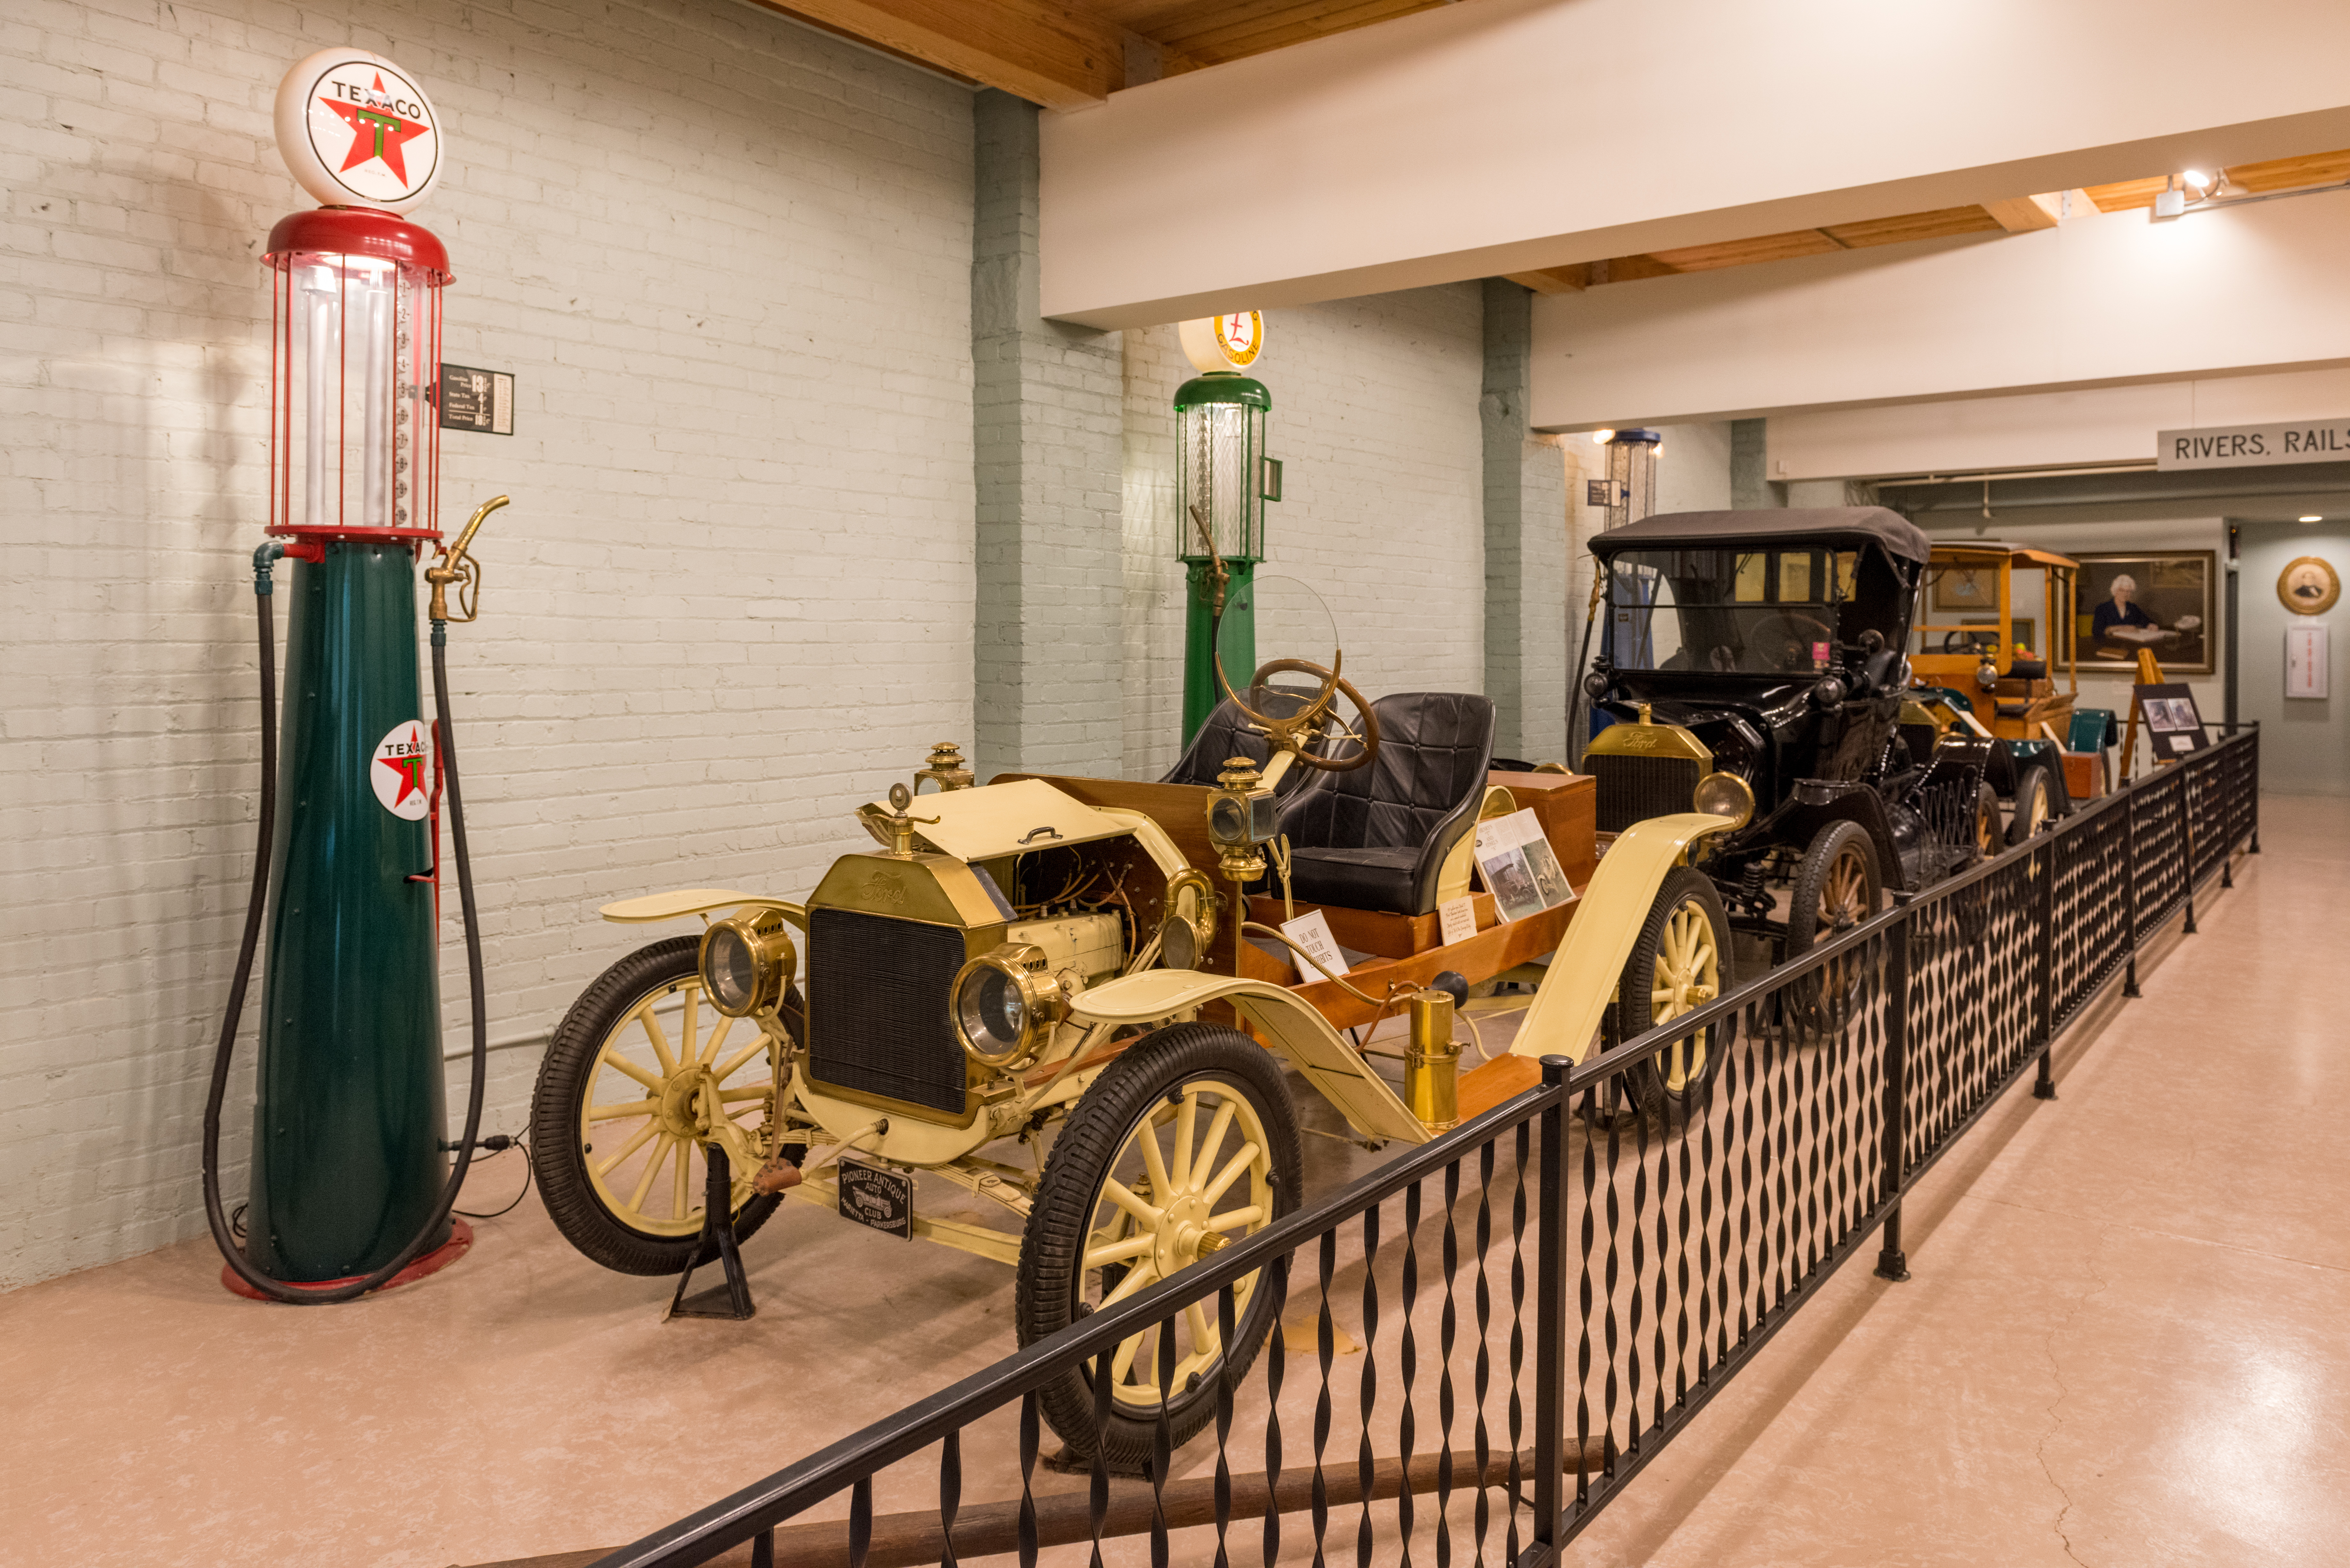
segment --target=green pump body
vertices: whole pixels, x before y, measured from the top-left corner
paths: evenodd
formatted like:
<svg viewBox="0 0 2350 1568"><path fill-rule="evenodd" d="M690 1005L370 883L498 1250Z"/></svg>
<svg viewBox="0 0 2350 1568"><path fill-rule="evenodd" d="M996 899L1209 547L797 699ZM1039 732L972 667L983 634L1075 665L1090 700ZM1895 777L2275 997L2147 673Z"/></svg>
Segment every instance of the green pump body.
<svg viewBox="0 0 2350 1568"><path fill-rule="evenodd" d="M424 725L416 632L415 562L410 543L332 541L320 561L291 560L279 795L271 880L245 1256L255 1267L282 1281L313 1282L364 1275L391 1261L432 1216L447 1174L434 882L434 850L431 821L396 815L377 794L378 746L402 724ZM428 762L393 787L432 787Z"/></svg>
<svg viewBox="0 0 2350 1568"><path fill-rule="evenodd" d="M1183 735L1187 746L1222 697L1215 666L1217 637L1213 602L1213 560L1220 556L1228 576L1222 641L1232 653L1225 674L1234 683L1246 683L1254 666L1253 597L1246 592L1264 555L1264 503L1278 498L1277 464L1271 464L1263 450L1271 398L1263 383L1232 371L1210 371L1183 383L1173 400L1178 429L1178 523L1188 571ZM1195 506L1204 517L1216 551L1211 557L1193 514ZM1228 668L1243 661L1248 669Z"/></svg>

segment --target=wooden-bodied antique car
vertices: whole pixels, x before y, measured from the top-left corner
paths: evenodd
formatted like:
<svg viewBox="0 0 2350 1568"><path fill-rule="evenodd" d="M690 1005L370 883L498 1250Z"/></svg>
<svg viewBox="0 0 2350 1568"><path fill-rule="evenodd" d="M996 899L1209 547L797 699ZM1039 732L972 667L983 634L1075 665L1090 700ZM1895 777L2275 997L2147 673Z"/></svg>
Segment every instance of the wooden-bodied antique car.
<svg viewBox="0 0 2350 1568"><path fill-rule="evenodd" d="M1904 732L1925 743L1924 725L1938 737L1956 722L1993 738L1985 777L2011 805L2005 842L2018 844L2072 809L2063 754L2078 693L2078 633L2074 612L2076 560L2029 545L1971 540L1935 543L1928 567L1921 622L1914 628L1910 660L1918 709L1903 716ZM2061 661L2067 676L2062 690L2053 677Z"/></svg>
<svg viewBox="0 0 2350 1568"><path fill-rule="evenodd" d="M1327 664L1274 663L1216 711L1178 766L1160 781L1005 775L977 784L952 745L858 815L875 846L841 857L804 900L707 888L629 899L601 911L623 924L698 918L705 929L632 951L588 987L556 1032L536 1090L530 1152L550 1216L579 1251L606 1267L639 1274L678 1273L702 1248L705 1150L725 1149L735 1234L745 1238L787 1199L1013 1265L1018 1339L1027 1344L1270 1224L1302 1200L1298 1087L1324 1098L1359 1142L1417 1144L1534 1082L1537 1051L1585 1054L1619 986L1659 1023L1708 1002L1732 980L1728 934L1709 885L1685 864L1690 852L1742 822L1743 792L1720 789L1623 832L1596 873L1590 779L1490 774L1492 705L1471 693L1408 692L1365 704L1339 677L1335 649ZM1044 1415L1075 1452L1133 1469L1149 1454L1160 1403L1155 1334L1118 1351L1107 1428L1081 1372L1045 1391ZM1509 921L1471 884L1473 830L1482 815L1534 808L1579 896L1567 904ZM1211 1419L1221 1358L1246 1363L1269 1332L1272 1301L1250 1283L1228 1347L1208 1310L1191 1308L1173 1333L1170 1429L1180 1443ZM1469 985L1545 972L1512 1053L1462 1075L1454 1007ZM1699 1093L1711 1075L1702 1040L1637 1069L1644 1104L1667 1106ZM1332 976L1278 929L1288 909L1324 910L1350 967ZM1409 1023L1399 1074L1365 1048L1360 1027L1402 1014ZM997 1225L949 1217L917 1196L934 1182ZM1471 898L1475 932L1445 942L1439 906Z"/></svg>
<svg viewBox="0 0 2350 1568"><path fill-rule="evenodd" d="M1594 619L1600 643L1584 683L1595 713L1612 720L1590 740L1582 766L1596 780L1596 826L1604 836L1675 811L1708 786L1752 794L1751 818L1736 830L1714 836L1696 863L1738 927L1783 961L1877 911L1886 888L1916 889L1943 878L1995 848L2002 827L1997 796L1985 781L1991 741L1962 723L1906 731L1902 720L1916 708L1905 654L1931 546L1920 529L1882 507L1660 514L1602 534L1590 545L1597 563Z"/></svg>

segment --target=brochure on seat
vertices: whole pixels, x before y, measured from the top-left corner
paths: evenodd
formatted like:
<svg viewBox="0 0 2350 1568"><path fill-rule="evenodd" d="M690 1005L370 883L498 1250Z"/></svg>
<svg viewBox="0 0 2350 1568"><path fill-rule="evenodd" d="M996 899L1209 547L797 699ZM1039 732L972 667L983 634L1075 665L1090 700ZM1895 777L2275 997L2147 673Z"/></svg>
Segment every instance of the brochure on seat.
<svg viewBox="0 0 2350 1568"><path fill-rule="evenodd" d="M1488 889L1493 894L1500 917L1506 920L1520 919L1572 900L1575 896L1534 812L1529 808L1477 824L1475 855Z"/></svg>

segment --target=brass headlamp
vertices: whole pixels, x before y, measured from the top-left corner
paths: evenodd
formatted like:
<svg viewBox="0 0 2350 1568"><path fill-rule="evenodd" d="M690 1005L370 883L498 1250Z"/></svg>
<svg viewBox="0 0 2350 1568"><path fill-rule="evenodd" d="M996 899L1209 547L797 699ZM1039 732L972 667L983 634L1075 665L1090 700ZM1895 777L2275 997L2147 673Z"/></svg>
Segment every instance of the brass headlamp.
<svg viewBox="0 0 2350 1568"><path fill-rule="evenodd" d="M1220 854L1221 868L1227 878L1245 883L1263 876L1265 863L1260 846L1276 837L1278 830L1278 804L1274 790L1264 786L1257 765L1245 756L1228 759L1205 808L1209 836Z"/></svg>
<svg viewBox="0 0 2350 1568"><path fill-rule="evenodd" d="M1034 1058L1050 1039L1052 1029L1068 1015L1069 997L1061 979L1046 971L1047 956L1041 948L1026 943L1009 943L966 961L951 981L950 1014L958 1039L970 1058L989 1068L1008 1068Z"/></svg>
<svg viewBox="0 0 2350 1568"><path fill-rule="evenodd" d="M1731 830L1742 827L1752 818L1755 808L1755 798L1750 785L1737 774L1716 770L1702 776L1693 792L1692 805L1695 812L1731 819Z"/></svg>
<svg viewBox="0 0 2350 1568"><path fill-rule="evenodd" d="M705 993L720 1012L728 1017L754 1016L775 1009L797 966L796 950L777 913L768 910L733 916L713 921L704 932L699 951L698 969Z"/></svg>

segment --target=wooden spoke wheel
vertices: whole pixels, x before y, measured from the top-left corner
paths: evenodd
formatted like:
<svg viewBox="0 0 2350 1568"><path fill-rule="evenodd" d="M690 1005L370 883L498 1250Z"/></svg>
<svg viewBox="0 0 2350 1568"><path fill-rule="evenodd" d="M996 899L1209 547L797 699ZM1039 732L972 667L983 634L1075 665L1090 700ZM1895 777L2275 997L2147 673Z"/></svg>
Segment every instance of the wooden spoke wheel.
<svg viewBox="0 0 2350 1568"><path fill-rule="evenodd" d="M532 1110L530 1152L542 1199L561 1233L588 1258L621 1272L653 1275L681 1272L700 1243L707 1184L707 1146L722 1144L730 1161L736 1236L744 1239L772 1214L779 1198L755 1194L750 1180L775 1145L777 1041L754 1019L728 1019L706 1001L696 968L699 939L686 936L655 944L622 959L585 991L556 1031L538 1077ZM785 1013L798 1016L796 990L785 999Z"/></svg>
<svg viewBox="0 0 2350 1568"><path fill-rule="evenodd" d="M1784 956L1791 961L1877 914L1883 899L1877 855L1867 831L1856 823L1839 820L1823 828L1804 853L1793 878ZM1785 992L1794 1023L1808 1031L1829 1033L1842 1027L1856 1007L1866 975L1866 962L1856 953L1832 961Z"/></svg>
<svg viewBox="0 0 2350 1568"><path fill-rule="evenodd" d="M1203 1257L1261 1230L1296 1207L1301 1156L1294 1107L1277 1064L1264 1049L1234 1030L1183 1023L1159 1031L1121 1056L1082 1097L1053 1147L1024 1233L1015 1295L1019 1342L1024 1345L1181 1272ZM1041 1390L1044 1417L1076 1456L1136 1471L1149 1459L1163 1403L1175 1446L1189 1440L1211 1418L1222 1373L1244 1374L1268 1332L1276 1305L1253 1272L1235 1284L1231 1343L1222 1333L1214 1293L1121 1342L1110 1357L1107 1425L1097 1425L1094 1366L1076 1370Z"/></svg>
<svg viewBox="0 0 2350 1568"><path fill-rule="evenodd" d="M2018 771L2014 799L2008 826L2007 844L2011 846L2022 844L2045 828L2054 817L2054 791L2047 769L2036 762Z"/></svg>
<svg viewBox="0 0 2350 1568"><path fill-rule="evenodd" d="M1997 792L1989 783L1979 784L1974 825L1974 857L1977 862L1993 857L2006 846L2002 814Z"/></svg>
<svg viewBox="0 0 2350 1568"><path fill-rule="evenodd" d="M1674 868L1664 879L1621 977L1618 1031L1625 1039L1643 1033L1715 1001L1731 985L1733 962L1727 916L1710 879L1686 867ZM1648 1116L1669 1121L1688 1113L1713 1081L1727 1046L1728 1027L1717 1025L1678 1038L1625 1074L1632 1096Z"/></svg>

